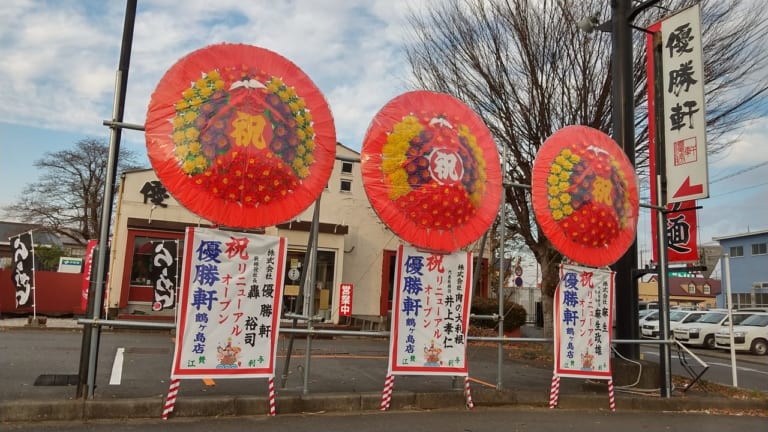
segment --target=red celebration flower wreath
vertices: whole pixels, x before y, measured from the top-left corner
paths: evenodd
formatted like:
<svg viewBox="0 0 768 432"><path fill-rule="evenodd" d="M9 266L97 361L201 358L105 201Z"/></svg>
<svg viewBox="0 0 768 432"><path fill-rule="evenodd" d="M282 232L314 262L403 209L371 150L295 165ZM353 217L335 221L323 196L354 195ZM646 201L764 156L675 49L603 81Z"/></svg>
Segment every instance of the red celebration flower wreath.
<svg viewBox="0 0 768 432"><path fill-rule="evenodd" d="M534 211L538 222L547 237L560 252L573 261L597 267L612 264L624 254L635 238L638 215L638 193L634 170L621 148L607 135L595 129L583 126L569 126L553 134L541 147L534 163L532 182Z"/></svg>
<svg viewBox="0 0 768 432"><path fill-rule="evenodd" d="M501 197L501 176L497 150L489 132L479 117L461 102L448 95L425 91L417 91L404 94L390 101L374 118L365 138L361 155L364 186L372 205L384 222L399 236L417 247L444 252L454 251L474 241L488 229L496 216Z"/></svg>
<svg viewBox="0 0 768 432"><path fill-rule="evenodd" d="M219 44L193 52L176 63L160 81L150 103L145 127L149 158L159 178L174 197L191 211L216 223L240 227L264 227L291 219L310 205L326 185L334 163L336 140L332 116L321 93L301 70L288 60L268 50L248 45Z"/></svg>

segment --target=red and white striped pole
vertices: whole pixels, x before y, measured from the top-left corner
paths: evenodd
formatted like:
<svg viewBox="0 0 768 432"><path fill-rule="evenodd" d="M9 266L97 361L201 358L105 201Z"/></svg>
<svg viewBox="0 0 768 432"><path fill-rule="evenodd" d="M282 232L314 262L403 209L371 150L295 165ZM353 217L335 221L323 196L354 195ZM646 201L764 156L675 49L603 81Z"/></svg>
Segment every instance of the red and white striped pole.
<svg viewBox="0 0 768 432"><path fill-rule="evenodd" d="M174 410L176 399L180 385L180 379L171 379L169 390L165 403L164 408L162 415L162 420L167 420L170 413Z"/></svg>
<svg viewBox="0 0 768 432"><path fill-rule="evenodd" d="M394 375L388 375L385 380L385 384L382 395L382 399L380 407L380 411L386 411L390 407L392 391L393 391L394 379Z"/></svg>
<svg viewBox="0 0 768 432"><path fill-rule="evenodd" d="M470 387L470 380L468 376L466 376L465 379L465 390L466 404L468 409L473 409L474 407L473 401L471 396Z"/></svg>
<svg viewBox="0 0 768 432"><path fill-rule="evenodd" d="M269 395L269 416L276 416L276 400L275 395L274 376L270 376L268 381Z"/></svg>
<svg viewBox="0 0 768 432"><path fill-rule="evenodd" d="M551 386L550 399L549 408L552 409L556 407L558 403L559 393L560 378L557 374L553 374L552 382Z"/></svg>
<svg viewBox="0 0 768 432"><path fill-rule="evenodd" d="M611 411L614 412L616 411L615 401L615 397L613 380L609 378L608 382L609 402L609 406Z"/></svg>

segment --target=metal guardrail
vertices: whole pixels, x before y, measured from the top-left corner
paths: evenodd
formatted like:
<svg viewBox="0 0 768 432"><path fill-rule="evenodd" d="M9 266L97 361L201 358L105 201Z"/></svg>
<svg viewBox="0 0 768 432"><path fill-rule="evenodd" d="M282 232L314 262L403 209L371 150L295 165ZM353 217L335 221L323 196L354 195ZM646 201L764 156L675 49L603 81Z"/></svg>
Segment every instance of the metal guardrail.
<svg viewBox="0 0 768 432"><path fill-rule="evenodd" d="M339 330L308 327L304 328L280 327L280 333L291 335L306 335L309 342L313 336L342 336L365 337L379 337L383 338L391 336L389 331ZM163 323L147 321L94 319L86 318L77 319L78 324L102 327L168 330L173 330L177 327L175 323ZM475 336L468 336L467 341L491 342L497 343L500 351L503 344L514 343L553 343L553 338L527 337L513 337L499 336L495 337ZM612 344L674 344L675 340L629 339L625 340L619 339L613 339ZM305 352L305 363L309 364L311 360L311 348ZM496 320L497 316L491 315L489 316L474 316L472 318ZM304 375L304 393L308 394L308 374ZM499 356L498 372L501 383L501 367L504 360Z"/></svg>
<svg viewBox="0 0 768 432"><path fill-rule="evenodd" d="M94 325L104 327L116 327L172 330L176 328L175 323L158 323L146 321L118 320L112 320L81 318L76 321L83 325ZM309 329L303 328L298 328L280 327L280 333L314 335L345 336L389 337L390 331L335 330L331 329L313 328ZM532 342L539 343L549 343L553 342L553 338L519 337L503 337L469 336L466 338L471 341L510 343ZM611 342L615 344L675 344L675 340L637 339L613 339Z"/></svg>

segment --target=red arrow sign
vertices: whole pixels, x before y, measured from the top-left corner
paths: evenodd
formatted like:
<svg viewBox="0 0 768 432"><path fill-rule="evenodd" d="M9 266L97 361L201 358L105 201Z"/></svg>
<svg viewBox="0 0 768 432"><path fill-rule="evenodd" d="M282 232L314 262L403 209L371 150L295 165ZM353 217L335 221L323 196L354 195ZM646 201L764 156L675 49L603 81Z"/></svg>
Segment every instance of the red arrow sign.
<svg viewBox="0 0 768 432"><path fill-rule="evenodd" d="M674 198L687 197L689 196L703 193L703 184L691 185L690 176L688 176L683 183L673 195Z"/></svg>

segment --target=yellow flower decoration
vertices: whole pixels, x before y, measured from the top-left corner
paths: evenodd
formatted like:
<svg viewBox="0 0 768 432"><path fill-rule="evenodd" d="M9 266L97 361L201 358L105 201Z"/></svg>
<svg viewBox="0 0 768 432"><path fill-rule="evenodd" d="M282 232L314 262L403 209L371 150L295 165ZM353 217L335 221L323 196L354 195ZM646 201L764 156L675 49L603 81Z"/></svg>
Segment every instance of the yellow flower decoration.
<svg viewBox="0 0 768 432"><path fill-rule="evenodd" d="M547 179L547 183L550 185L557 185L559 182L559 176L554 174L550 174Z"/></svg>

